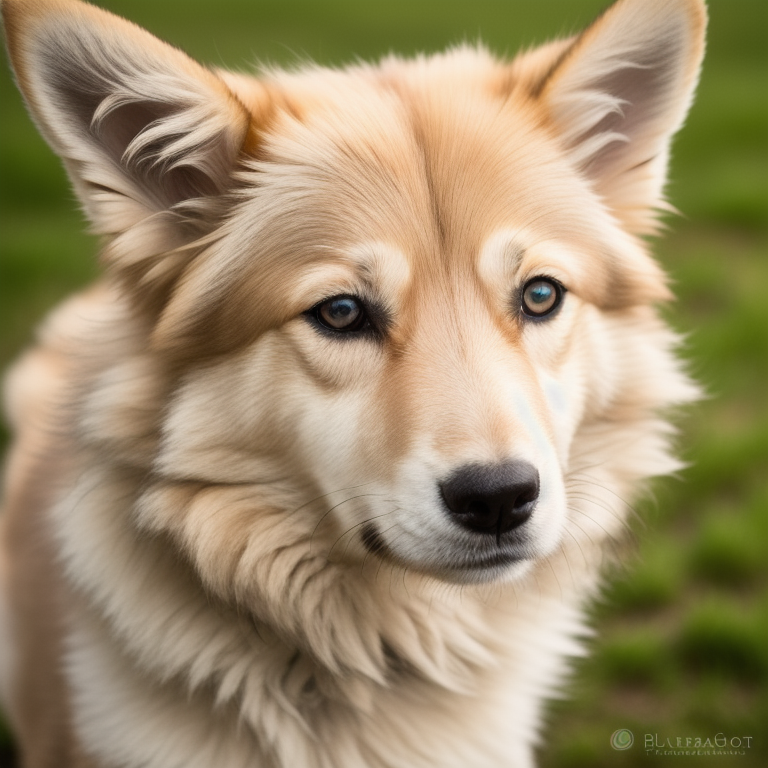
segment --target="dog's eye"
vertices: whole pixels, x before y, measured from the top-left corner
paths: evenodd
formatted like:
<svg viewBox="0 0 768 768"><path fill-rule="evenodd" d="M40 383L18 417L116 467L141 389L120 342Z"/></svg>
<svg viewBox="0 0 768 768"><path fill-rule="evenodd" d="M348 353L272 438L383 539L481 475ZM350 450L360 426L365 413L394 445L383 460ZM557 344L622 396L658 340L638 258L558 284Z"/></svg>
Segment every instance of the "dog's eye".
<svg viewBox="0 0 768 768"><path fill-rule="evenodd" d="M564 289L558 282L548 278L536 277L526 283L522 292L521 306L523 313L531 317L540 318L552 314L558 307L562 300Z"/></svg>
<svg viewBox="0 0 768 768"><path fill-rule="evenodd" d="M368 320L362 301L350 296L338 296L327 300L313 308L312 314L321 325L331 330L339 332L351 332L361 330L366 324Z"/></svg>

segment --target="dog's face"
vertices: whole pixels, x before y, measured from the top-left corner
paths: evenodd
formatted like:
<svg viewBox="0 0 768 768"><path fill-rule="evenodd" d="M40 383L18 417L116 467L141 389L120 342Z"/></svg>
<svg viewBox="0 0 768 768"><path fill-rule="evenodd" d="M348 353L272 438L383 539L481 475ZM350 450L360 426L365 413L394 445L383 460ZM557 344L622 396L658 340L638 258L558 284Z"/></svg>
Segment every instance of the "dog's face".
<svg viewBox="0 0 768 768"><path fill-rule="evenodd" d="M19 78L44 129L67 162L90 217L112 240L105 259L151 327L149 354L173 361L175 382L161 412L152 470L157 483L138 507L141 524L178 535L213 583L249 561L243 550L273 551L269 531L280 527L282 541L335 562L357 564L373 558L456 582L512 578L555 550L565 534L569 504L565 492L576 434L615 408L641 408L632 379L649 359L632 329L666 293L663 278L636 237L650 229L653 207L660 204L667 142L682 120L695 82L703 21L698 4L621 1L586 33L503 64L476 50L335 73L274 74L261 81L206 71L131 26L101 42L108 22L89 9L61 19L55 8L23 17L10 2L8 29ZM225 541L245 541L227 561ZM76 42L63 43L77 26Z"/></svg>
<svg viewBox="0 0 768 768"><path fill-rule="evenodd" d="M513 577L558 546L567 512L564 482L573 436L584 416L587 393L593 410L612 397L618 366L604 313L634 307L665 294L658 271L613 219L532 110L503 104L495 92L497 64L473 51L460 51L414 73L412 65L393 65L383 74L365 73L381 91L363 92L339 82L297 120L290 117L261 148L261 159L248 176L243 195L213 252L198 265L201 285L221 285L226 298L216 325L243 329L258 324L238 352L190 372L167 422L160 464L217 482L284 484L287 477L306 490L291 505L312 526L313 546L340 560L360 561L372 554L442 578L463 582ZM439 87L447 67L456 74L457 95ZM205 300L184 297L184 312L193 312ZM397 97L379 84L395 81Z"/></svg>

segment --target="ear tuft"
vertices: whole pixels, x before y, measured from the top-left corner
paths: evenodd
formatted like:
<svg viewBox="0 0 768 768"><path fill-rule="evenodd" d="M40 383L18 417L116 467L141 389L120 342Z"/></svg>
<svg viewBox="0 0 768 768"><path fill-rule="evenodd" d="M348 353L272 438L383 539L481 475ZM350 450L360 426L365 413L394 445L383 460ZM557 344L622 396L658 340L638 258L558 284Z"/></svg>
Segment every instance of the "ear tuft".
<svg viewBox="0 0 768 768"><path fill-rule="evenodd" d="M84 3L40 0L34 3L6 0L3 5L11 56L21 89L42 132L65 162L87 212L99 232L111 234L125 229L131 218L160 211L197 198L221 194L227 189L249 126L248 113L219 78L184 55L133 24ZM120 211L120 198L128 205Z"/></svg>
<svg viewBox="0 0 768 768"><path fill-rule="evenodd" d="M146 296L155 288L165 289L184 262L178 251L216 226L223 196L232 189L244 146L251 141L252 121L250 114L219 76L130 22L76 0L3 0L2 7L10 55L21 91L40 130L64 162L80 199L96 233L112 236L103 254L108 264L133 288Z"/></svg>
<svg viewBox="0 0 768 768"><path fill-rule="evenodd" d="M645 233L655 229L654 209L664 207L663 194L671 136L681 127L693 97L704 48L706 13L702 0L619 0L571 44L540 88L540 96L573 163L593 181L596 189L632 232Z"/></svg>

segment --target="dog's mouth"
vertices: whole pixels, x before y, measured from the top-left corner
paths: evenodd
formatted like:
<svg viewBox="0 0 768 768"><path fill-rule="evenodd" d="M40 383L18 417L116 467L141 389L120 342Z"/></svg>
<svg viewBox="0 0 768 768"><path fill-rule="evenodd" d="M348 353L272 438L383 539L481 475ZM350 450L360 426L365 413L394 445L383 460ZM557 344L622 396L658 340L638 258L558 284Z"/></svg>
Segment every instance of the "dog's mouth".
<svg viewBox="0 0 768 768"><path fill-rule="evenodd" d="M452 567L461 570L472 570L495 569L502 567L506 567L522 561L528 559L519 553L515 553L507 551L499 551L486 554L481 554L473 553L470 557L463 561L452 563Z"/></svg>
<svg viewBox="0 0 768 768"><path fill-rule="evenodd" d="M379 532L373 524L369 523L363 527L361 534L362 542L367 551L372 554L391 558L392 554Z"/></svg>
<svg viewBox="0 0 768 768"><path fill-rule="evenodd" d="M451 572L478 575L485 571L488 578L500 570L531 559L530 554L525 551L519 540L511 544L494 540L492 551L465 551L449 558L444 556L439 567L424 568L424 570L437 571L449 576ZM389 547L375 526L370 523L363 527L361 534L362 543L368 552L383 559L398 563L404 566L423 570L412 563L407 563Z"/></svg>

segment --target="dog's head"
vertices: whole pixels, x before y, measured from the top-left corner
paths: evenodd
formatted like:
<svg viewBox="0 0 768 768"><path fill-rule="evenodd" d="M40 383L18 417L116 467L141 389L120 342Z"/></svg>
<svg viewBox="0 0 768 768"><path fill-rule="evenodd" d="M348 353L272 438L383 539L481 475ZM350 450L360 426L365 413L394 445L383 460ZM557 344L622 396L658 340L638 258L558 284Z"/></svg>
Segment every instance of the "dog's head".
<svg viewBox="0 0 768 768"><path fill-rule="evenodd" d="M311 552L338 564L382 561L461 583L514 577L556 550L565 536L597 538L616 529L615 514L599 498L582 521L573 511L583 477L602 479L608 493L623 495L635 479L669 469L661 428L634 430L658 409L690 393L669 352L671 337L656 319L652 304L668 297L665 280L638 237L653 230L654 211L662 206L668 144L688 109L703 49L704 12L699 0L620 0L583 33L504 63L470 47L409 61L391 58L371 67L267 73L259 80L206 69L132 25L81 3L4 0L6 27L18 79L41 130L64 160L96 231L108 236L104 261L148 335L138 360L172 381L163 406L152 417L159 436L146 460L152 483L137 509L141 524L180 537L210 583L220 585L294 547L292 576ZM128 383L112 410L144 395ZM109 426L108 439L119 440L119 420L105 418Z"/></svg>

